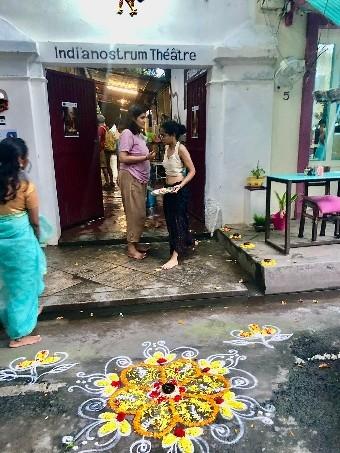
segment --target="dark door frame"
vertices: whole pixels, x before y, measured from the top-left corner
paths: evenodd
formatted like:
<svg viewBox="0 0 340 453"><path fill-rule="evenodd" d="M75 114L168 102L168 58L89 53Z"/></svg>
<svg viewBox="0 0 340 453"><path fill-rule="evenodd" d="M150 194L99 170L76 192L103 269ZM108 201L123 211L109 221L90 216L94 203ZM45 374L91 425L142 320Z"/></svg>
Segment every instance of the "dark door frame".
<svg viewBox="0 0 340 453"><path fill-rule="evenodd" d="M313 13L309 13L307 20L306 38L307 37L305 54L306 70L303 81L302 97L300 123L298 152L297 171L302 173L309 163L310 145L310 137L312 124L313 106L313 92L315 84L316 70L316 64L318 56L319 30L324 29L339 29L323 16ZM301 213L301 204L297 202L297 214ZM299 193L303 193L303 186L300 184L297 191Z"/></svg>

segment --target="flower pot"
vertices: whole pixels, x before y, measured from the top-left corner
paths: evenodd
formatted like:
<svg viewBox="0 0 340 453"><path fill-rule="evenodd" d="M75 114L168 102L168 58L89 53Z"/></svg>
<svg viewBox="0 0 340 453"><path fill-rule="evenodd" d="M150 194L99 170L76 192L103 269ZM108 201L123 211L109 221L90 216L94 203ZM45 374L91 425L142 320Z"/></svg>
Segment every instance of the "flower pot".
<svg viewBox="0 0 340 453"><path fill-rule="evenodd" d="M256 232L265 232L265 225L253 224L254 228Z"/></svg>
<svg viewBox="0 0 340 453"><path fill-rule="evenodd" d="M271 216L273 225L275 230L283 231L285 230L286 214L281 212L277 212Z"/></svg>
<svg viewBox="0 0 340 453"><path fill-rule="evenodd" d="M266 177L263 177L257 178L253 176L249 176L246 181L247 186L250 187L259 187L263 186L265 178Z"/></svg>

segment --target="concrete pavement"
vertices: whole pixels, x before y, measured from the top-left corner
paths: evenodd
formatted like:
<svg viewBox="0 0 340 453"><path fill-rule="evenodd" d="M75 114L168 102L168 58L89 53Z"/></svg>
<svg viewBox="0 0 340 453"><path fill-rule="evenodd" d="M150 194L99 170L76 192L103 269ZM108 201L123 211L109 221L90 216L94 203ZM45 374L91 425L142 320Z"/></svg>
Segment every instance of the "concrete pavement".
<svg viewBox="0 0 340 453"><path fill-rule="evenodd" d="M250 305L245 302L236 306L227 298L224 306L170 311L98 318L94 315L82 320L59 319L41 322L38 329L43 338L41 345L17 350L7 349L4 337L0 339L0 364L2 380L0 384L0 452L5 453L44 453L106 451L121 453L150 452L180 452L179 440L188 437L196 452L213 453L231 452L240 453L338 453L340 443L340 386L339 381L340 361L333 358L340 350L340 306L338 296L326 300L309 299L290 301L273 298L269 304L260 300ZM176 435L167 440L175 441L172 447L162 448L160 440L140 436L134 428L134 415L119 414L119 420L108 426L100 414L108 413L106 421L115 416L103 394L106 385L100 387L97 381L105 378L104 372L118 374L121 379L124 368L130 363L134 365L151 358L156 350L162 350L165 363L155 365L166 368L173 358L167 355L171 351L179 357L187 350L186 360L193 360L195 364L186 363L186 372L176 363L177 378L202 364L196 360L209 358L209 364L222 359L230 373L224 375L236 397L215 398L211 406L218 404L220 413L215 421L204 425L202 431L183 433L183 427L180 423ZM270 325L276 327L267 336L241 335L239 331L250 332L247 326L255 322L260 326ZM34 359L36 352L47 348L51 353L37 356L35 365L21 358ZM207 376L202 392L208 392L216 378ZM111 375L106 389L116 391L117 377ZM148 375L149 371L143 364L137 374L137 381ZM132 427L131 434L122 436L128 432L122 424L125 419ZM203 363L199 373L211 373L211 369ZM197 416L206 421L205 416L193 402ZM105 424L106 436L100 437L100 430ZM186 393L191 384L185 380ZM165 424L170 422L164 412ZM218 377L220 386L223 378ZM21 363L21 371L16 368Z"/></svg>
<svg viewBox="0 0 340 453"><path fill-rule="evenodd" d="M74 311L112 307L152 304L162 305L166 303L181 305L183 299L214 298L247 296L248 292L245 275L231 258L222 246L213 239L198 242L195 253L186 259L182 265L169 271L161 271L161 266L169 257L168 243L151 243L150 255L144 260L137 262L126 257L124 246L50 247L46 249L49 268L46 280L47 285L42 302L45 312Z"/></svg>

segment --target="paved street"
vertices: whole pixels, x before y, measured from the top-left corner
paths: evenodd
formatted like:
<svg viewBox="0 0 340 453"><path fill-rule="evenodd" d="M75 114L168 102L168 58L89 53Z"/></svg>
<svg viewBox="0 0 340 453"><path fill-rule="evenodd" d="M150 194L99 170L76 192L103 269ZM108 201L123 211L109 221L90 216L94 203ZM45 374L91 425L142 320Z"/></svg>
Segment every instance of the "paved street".
<svg viewBox="0 0 340 453"><path fill-rule="evenodd" d="M1 378L0 453L21 453L98 452L107 451L120 453L181 452L338 453L340 442L340 361L338 355L340 348L340 306L338 297L318 299L281 301L280 297L267 302L257 298L250 306L245 303L234 305L229 300L220 306L170 311L98 318L96 313L83 320L57 319L41 322L38 329L43 338L41 345L18 350L7 349L4 335L0 341L0 358ZM51 351L37 354L38 350Z"/></svg>

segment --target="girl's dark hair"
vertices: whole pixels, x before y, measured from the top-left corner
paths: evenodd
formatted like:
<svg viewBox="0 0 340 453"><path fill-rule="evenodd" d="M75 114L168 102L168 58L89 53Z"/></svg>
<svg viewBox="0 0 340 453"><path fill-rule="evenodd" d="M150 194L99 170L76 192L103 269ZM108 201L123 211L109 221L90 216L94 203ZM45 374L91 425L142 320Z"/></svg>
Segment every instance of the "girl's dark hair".
<svg viewBox="0 0 340 453"><path fill-rule="evenodd" d="M20 175L21 171L20 167L19 158L23 159L27 158L28 150L26 143L21 138L8 138L0 141L0 203L4 204L9 201L15 199L18 188L19 189L21 180Z"/></svg>
<svg viewBox="0 0 340 453"><path fill-rule="evenodd" d="M164 122L161 126L161 127L164 131L166 133L171 136L175 136L177 140L184 134L186 133L186 127L172 120Z"/></svg>
<svg viewBox="0 0 340 453"><path fill-rule="evenodd" d="M139 105L133 105L129 108L126 121L126 128L128 129L135 135L139 134L141 131L141 129L136 123L137 118L141 115L145 113L146 113L146 109Z"/></svg>

